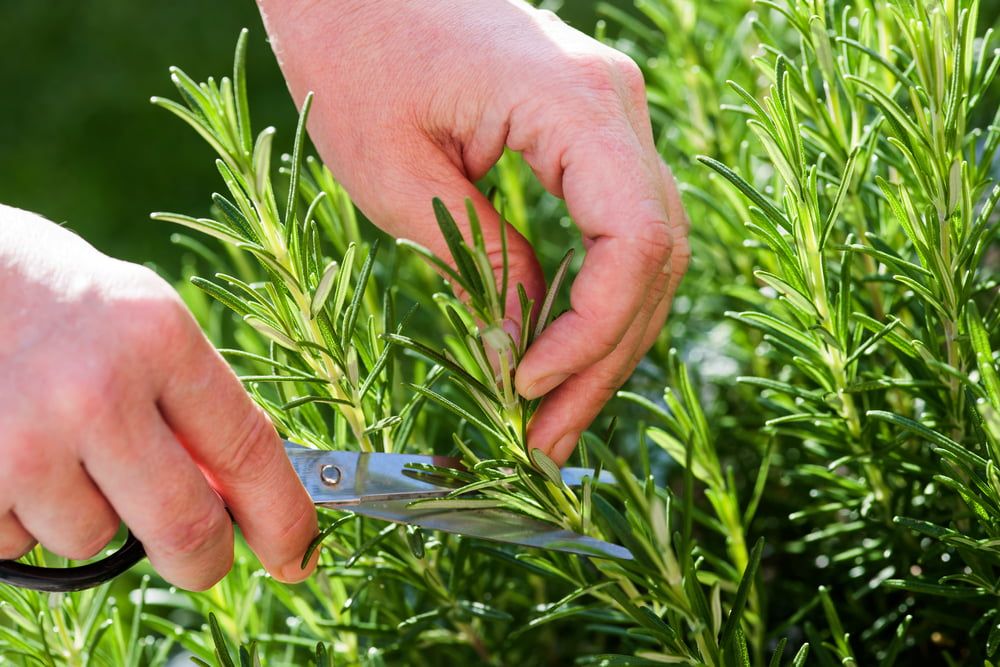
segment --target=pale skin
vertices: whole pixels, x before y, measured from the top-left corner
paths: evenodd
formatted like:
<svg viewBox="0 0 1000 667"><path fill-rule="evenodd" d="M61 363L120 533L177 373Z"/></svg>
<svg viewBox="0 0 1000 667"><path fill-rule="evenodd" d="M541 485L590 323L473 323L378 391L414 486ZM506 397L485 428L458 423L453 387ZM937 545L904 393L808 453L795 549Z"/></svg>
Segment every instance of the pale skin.
<svg viewBox="0 0 1000 667"><path fill-rule="evenodd" d="M654 148L641 73L630 59L518 0L424 0L413 2L258 0L269 35L296 103L316 92L308 131L320 154L366 215L391 235L412 239L447 257L429 202L437 195L456 213L470 198L483 222L491 255L500 265L500 217L473 184L497 161L504 147L521 152L547 190L564 199L588 250L570 291L570 307L532 345L516 372L516 389L527 398L544 397L528 429L529 442L563 464L588 426L629 375L660 332L688 260L687 225L674 182ZM282 581L297 582L311 573L316 559L302 570L299 560L317 529L314 509L288 463L275 430L204 336L169 285L147 270L104 256L75 235L28 212L0 206L0 351L0 559L20 557L37 542L60 555L80 559L96 555L124 521L144 544L155 569L170 582L186 589L205 589L232 567L233 529L226 506L266 569ZM511 284L521 283L537 302L544 293L544 278L530 243L509 227Z"/></svg>

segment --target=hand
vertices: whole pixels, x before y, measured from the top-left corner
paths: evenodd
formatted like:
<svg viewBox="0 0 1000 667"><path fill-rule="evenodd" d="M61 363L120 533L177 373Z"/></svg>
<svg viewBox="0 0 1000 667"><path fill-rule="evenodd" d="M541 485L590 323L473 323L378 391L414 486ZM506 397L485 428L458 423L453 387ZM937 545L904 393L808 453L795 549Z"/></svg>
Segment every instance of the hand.
<svg viewBox="0 0 1000 667"><path fill-rule="evenodd" d="M0 559L19 558L38 541L57 554L74 559L92 558L113 538L122 519L144 545L152 565L169 583L200 591L220 580L232 566L233 530L227 506L262 563L276 578L294 582L310 574L298 565L317 528L315 510L290 465L271 423L252 401L171 288L151 271L104 256L77 236L32 214L0 205L0 471Z"/></svg>
<svg viewBox="0 0 1000 667"><path fill-rule="evenodd" d="M542 448L561 464L569 457L579 437L630 374L661 331L673 294L688 264L687 224L673 179L654 148L641 72L630 59L565 25L552 13L535 10L519 0L424 0L413 2L259 0L272 41L293 96L300 102L310 89L317 93L309 125L312 139L329 166L368 217L389 233L417 241L444 257L449 255L432 216L431 198L438 195L457 216L471 198L487 234L487 243L500 268L500 218L473 184L493 166L505 147L521 152L547 190L564 199L584 238L587 256L570 293L571 305L528 350L517 371L516 387L527 399L546 395L528 430L530 446ZM544 280L531 246L513 228L508 229L512 286L519 281L538 304L544 293ZM508 312L518 313L516 292L511 289Z"/></svg>

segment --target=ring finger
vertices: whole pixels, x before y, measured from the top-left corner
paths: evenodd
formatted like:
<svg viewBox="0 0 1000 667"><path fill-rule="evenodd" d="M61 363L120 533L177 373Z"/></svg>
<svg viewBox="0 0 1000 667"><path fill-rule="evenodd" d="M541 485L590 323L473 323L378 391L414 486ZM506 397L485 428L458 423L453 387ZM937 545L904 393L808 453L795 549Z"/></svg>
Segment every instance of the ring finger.
<svg viewBox="0 0 1000 667"><path fill-rule="evenodd" d="M113 538L119 527L118 517L80 464L71 464L53 471L40 485L33 485L22 490L15 505L16 517L25 530L50 551L70 559L81 560L92 557Z"/></svg>
<svg viewBox="0 0 1000 667"><path fill-rule="evenodd" d="M131 530L143 544L152 565L170 583L191 590L204 590L218 581L230 569L233 555L233 528L222 502L155 407L133 409L132 421L118 437L95 438L84 451L84 459L93 470L95 478Z"/></svg>

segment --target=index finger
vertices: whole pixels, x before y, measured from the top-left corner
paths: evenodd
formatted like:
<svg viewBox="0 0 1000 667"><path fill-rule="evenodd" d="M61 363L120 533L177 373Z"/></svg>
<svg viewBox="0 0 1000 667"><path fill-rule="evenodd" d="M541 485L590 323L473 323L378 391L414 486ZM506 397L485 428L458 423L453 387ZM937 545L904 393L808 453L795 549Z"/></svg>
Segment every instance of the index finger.
<svg viewBox="0 0 1000 667"><path fill-rule="evenodd" d="M268 571L277 578L289 582L301 581L312 571L316 559L303 571L300 560L318 530L315 508L288 460L282 443L269 419L248 395L228 365L199 331L191 347L163 387L158 405L165 420L225 502L251 548Z"/></svg>
<svg viewBox="0 0 1000 667"><path fill-rule="evenodd" d="M591 131L562 153L561 188L570 211L588 246L583 266L570 291L571 309L555 320L530 347L520 365L516 377L519 392L530 399L545 394L569 376L591 366L612 353L631 328L646 324L636 320L644 304L662 299L674 236L664 203L664 192L658 157L637 134L624 115Z"/></svg>

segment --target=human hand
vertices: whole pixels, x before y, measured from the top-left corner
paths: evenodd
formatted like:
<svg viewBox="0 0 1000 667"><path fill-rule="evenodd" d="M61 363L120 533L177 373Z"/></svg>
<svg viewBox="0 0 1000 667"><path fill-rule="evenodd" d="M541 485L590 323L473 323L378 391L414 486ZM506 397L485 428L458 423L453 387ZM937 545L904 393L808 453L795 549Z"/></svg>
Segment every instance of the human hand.
<svg viewBox="0 0 1000 667"><path fill-rule="evenodd" d="M109 258L72 233L27 212L0 206L0 461L0 559L19 558L38 541L54 553L73 559L91 558L113 538L122 519L142 543L153 566L168 582L187 589L204 590L230 571L233 555L233 530L226 505L252 548L274 577L288 582L302 580L314 568L300 569L301 557L317 530L315 509L289 463L271 422L251 400L169 285L148 269Z"/></svg>
<svg viewBox="0 0 1000 667"><path fill-rule="evenodd" d="M564 199L582 234L587 255L570 293L571 310L557 318L529 348L516 373L516 387L525 398L545 397L528 428L529 442L563 464L588 425L631 373L663 327L673 295L688 263L687 223L672 176L655 151L641 72L630 59L567 26L551 13L539 11L518 0L430 0L374 3L358 0L324 4L307 0L259 0L275 51L294 97L300 102L310 89L317 93L310 118L310 135L328 165L368 217L389 233L414 240L443 257L449 256L432 214L431 199L437 195L456 215L470 198L483 224L488 249L500 273L500 217L474 185L496 162L505 146L521 152L547 190ZM521 284L538 304L544 293L544 279L531 246L512 228L508 228L511 285ZM518 313L516 291L510 290L507 312Z"/></svg>

